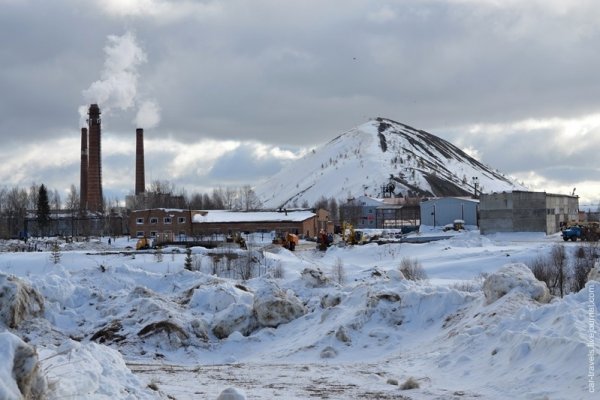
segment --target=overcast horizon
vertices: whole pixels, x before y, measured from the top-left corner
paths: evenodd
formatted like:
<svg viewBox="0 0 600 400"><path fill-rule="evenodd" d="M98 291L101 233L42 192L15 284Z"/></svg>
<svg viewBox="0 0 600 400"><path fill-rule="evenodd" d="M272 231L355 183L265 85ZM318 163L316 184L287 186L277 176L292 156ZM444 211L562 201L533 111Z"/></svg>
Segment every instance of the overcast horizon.
<svg viewBox="0 0 600 400"><path fill-rule="evenodd" d="M59 190L64 200L71 183L79 187L80 131L88 104L99 103L102 113L103 188L106 197L122 199L134 189L135 128L145 129L146 185L155 180L166 180L187 191L207 192L218 186L254 185L279 171L282 166L354 127L381 115L448 140L479 160L535 190L579 195L583 204L600 204L600 96L598 40L600 3L594 1L540 0L411 0L401 1L335 0L327 1L221 0L86 0L0 0L0 139L0 186L42 184Z"/></svg>

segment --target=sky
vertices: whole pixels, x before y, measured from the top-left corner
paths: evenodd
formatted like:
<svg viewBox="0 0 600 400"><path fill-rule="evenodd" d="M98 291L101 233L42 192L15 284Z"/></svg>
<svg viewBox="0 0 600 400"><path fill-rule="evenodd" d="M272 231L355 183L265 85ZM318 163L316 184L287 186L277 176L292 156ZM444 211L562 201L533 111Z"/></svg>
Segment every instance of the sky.
<svg viewBox="0 0 600 400"><path fill-rule="evenodd" d="M121 199L134 191L135 128L145 129L146 181L166 180L187 191L211 192L213 187L255 185L277 172L281 167L342 133L381 115L444 138L482 161L536 190L579 195L582 203L600 203L600 101L599 2L559 0L313 0L291 1L263 0L0 0L0 184L9 187L43 183L65 195L71 184L79 185L80 131L88 104L99 103L102 113L103 191L108 198Z"/></svg>

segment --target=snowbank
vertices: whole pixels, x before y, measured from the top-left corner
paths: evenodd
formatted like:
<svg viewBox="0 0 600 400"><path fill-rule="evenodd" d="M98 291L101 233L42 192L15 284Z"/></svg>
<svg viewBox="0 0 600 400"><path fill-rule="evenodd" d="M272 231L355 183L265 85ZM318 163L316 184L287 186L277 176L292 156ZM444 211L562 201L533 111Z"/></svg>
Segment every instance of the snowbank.
<svg viewBox="0 0 600 400"><path fill-rule="evenodd" d="M73 398L104 400L123 399L127 400L150 399L155 399L159 396L147 389L127 367L121 355L113 349L92 342L83 344L77 342L69 341L59 348L56 353L47 355L44 367L47 372L49 381L53 389L50 397L58 399Z"/></svg>
<svg viewBox="0 0 600 400"><path fill-rule="evenodd" d="M0 337L0 375L0 398L6 400L34 399L41 398L45 393L47 386L45 378L41 375L38 357L36 351L33 347L26 343L16 336L8 332L1 332Z"/></svg>
<svg viewBox="0 0 600 400"><path fill-rule="evenodd" d="M17 328L24 320L41 315L44 310L44 301L40 294L28 284L15 276L0 274L0 322L11 328Z"/></svg>
<svg viewBox="0 0 600 400"><path fill-rule="evenodd" d="M541 302L548 302L550 298L548 289L544 283L537 280L531 271L526 265L519 263L506 265L496 272L487 277L483 285L483 290L488 304L492 303L508 293L512 291L519 291L534 300Z"/></svg>
<svg viewBox="0 0 600 400"><path fill-rule="evenodd" d="M276 327L282 324L287 323L305 314L306 309L300 300L291 292L285 292L271 281L255 293L253 308L258 322L261 327Z"/></svg>

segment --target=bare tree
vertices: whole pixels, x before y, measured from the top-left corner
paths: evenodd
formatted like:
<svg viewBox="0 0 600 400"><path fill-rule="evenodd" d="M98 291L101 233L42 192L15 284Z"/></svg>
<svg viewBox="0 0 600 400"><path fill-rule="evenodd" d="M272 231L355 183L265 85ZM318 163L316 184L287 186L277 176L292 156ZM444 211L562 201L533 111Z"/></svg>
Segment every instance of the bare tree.
<svg viewBox="0 0 600 400"><path fill-rule="evenodd" d="M26 215L26 211L29 204L29 198L27 190L15 186L8 191L6 195L6 208L5 208L7 217L8 233L9 236L16 236L24 226L24 220Z"/></svg>
<svg viewBox="0 0 600 400"><path fill-rule="evenodd" d="M49 202L51 210L56 211L58 211L62 209L62 202L60 194L58 190L54 189L53 191L48 191Z"/></svg>
<svg viewBox="0 0 600 400"><path fill-rule="evenodd" d="M37 206L38 202L39 186L35 182L30 186L28 196L28 203L24 206L28 209L31 210L35 210Z"/></svg>
<svg viewBox="0 0 600 400"><path fill-rule="evenodd" d="M6 206L6 199L8 191L6 187L5 186L1 186L3 187L0 187L0 214L4 214Z"/></svg>
<svg viewBox="0 0 600 400"><path fill-rule="evenodd" d="M67 194L67 197L65 207L73 215L79 210L80 204L80 196L78 191L75 185L71 184L70 188Z"/></svg>
<svg viewBox="0 0 600 400"><path fill-rule="evenodd" d="M225 208L223 195L223 189L219 187L220 188L213 189L212 194L212 205L213 209L223 209Z"/></svg>
<svg viewBox="0 0 600 400"><path fill-rule="evenodd" d="M329 201L328 200L325 196L322 195L314 204L313 207L314 208L317 210L322 209L328 210Z"/></svg>
<svg viewBox="0 0 600 400"><path fill-rule="evenodd" d="M149 192L151 192L161 194L173 194L175 191L175 186L172 182L164 180L155 180L151 182Z"/></svg>
<svg viewBox="0 0 600 400"><path fill-rule="evenodd" d="M228 210L231 210L235 208L237 196L237 192L236 188L228 187L224 189L220 188L222 196L224 208Z"/></svg>
<svg viewBox="0 0 600 400"><path fill-rule="evenodd" d="M245 211L251 211L259 209L262 205L260 200L250 185L243 185L239 190L239 197L241 209Z"/></svg>

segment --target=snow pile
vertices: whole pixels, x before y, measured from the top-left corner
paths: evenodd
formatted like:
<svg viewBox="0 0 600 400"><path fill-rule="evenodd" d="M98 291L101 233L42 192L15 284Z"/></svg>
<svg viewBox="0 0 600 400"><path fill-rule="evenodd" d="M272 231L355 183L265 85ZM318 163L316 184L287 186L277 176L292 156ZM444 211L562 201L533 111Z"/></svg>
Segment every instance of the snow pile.
<svg viewBox="0 0 600 400"><path fill-rule="evenodd" d="M221 301L213 302L208 302L208 306L216 310L220 308L217 304L224 302L234 301L221 311L217 311L214 317L212 331L215 336L220 339L226 338L236 331L246 336L259 329L267 327L273 328L299 318L308 311L292 291L284 291L273 281L262 282L254 293L247 292L242 294L230 292L228 296L221 297ZM222 294L222 290L215 289L215 293ZM197 295L194 299L197 303Z"/></svg>
<svg viewBox="0 0 600 400"><path fill-rule="evenodd" d="M17 328L24 320L41 315L44 310L44 301L40 294L28 284L15 276L0 274L0 322L11 328Z"/></svg>
<svg viewBox="0 0 600 400"><path fill-rule="evenodd" d="M246 400L247 398L244 392L239 389L235 388L228 388L221 392L220 394L217 398L216 400Z"/></svg>
<svg viewBox="0 0 600 400"><path fill-rule="evenodd" d="M247 304L238 303L236 304L232 304L224 310L215 315L213 322L212 332L217 338L222 339L229 337L232 333L237 331L246 336L253 332L257 327L257 323L251 306Z"/></svg>
<svg viewBox="0 0 600 400"><path fill-rule="evenodd" d="M544 283L537 280L531 271L526 265L519 263L506 265L496 272L487 277L483 285L483 290L488 304L492 303L512 291L518 291L539 302L548 302L550 298L548 289Z"/></svg>
<svg viewBox="0 0 600 400"><path fill-rule="evenodd" d="M412 398L503 398L558 399L585 398L589 390L586 379L589 350L599 353L599 343L589 344L589 329L599 320L588 312L600 305L596 282L589 282L585 289L545 304L547 290L521 262L549 249L548 239L525 240L520 236L489 240L469 232L444 241L425 244L368 245L305 251L268 253L268 264L285 266L286 275L275 280L266 273L244 281L231 279L223 267L220 276L184 270L184 254L174 253L159 262L151 253L137 252L135 258L119 253L64 252L60 266L48 268L47 253L0 253L0 268L19 277L2 276L0 303L4 320L16 302L26 305L20 313L29 319L44 310L44 317L17 322L14 332L37 350L48 385L48 399L76 398L105 399L185 398L222 399L252 399L329 397L344 398L396 398L405 392ZM0 398L22 398L10 363L21 342L9 335L0 339ZM404 279L398 269L402 257L418 259L431 279L418 282ZM413 376L419 387L399 393L401 384ZM343 268L344 280L335 279L336 267ZM199 248L194 251L196 258L206 257ZM592 366L600 371L600 356Z"/></svg>
<svg viewBox="0 0 600 400"><path fill-rule="evenodd" d="M92 342L83 344L71 341L67 341L62 347L57 349L55 353L47 355L44 367L48 375L48 380L53 388L51 398L62 399L66 398L105 399L121 399L134 400L159 398L156 394L146 389L138 379L127 367L121 355L113 349Z"/></svg>
<svg viewBox="0 0 600 400"><path fill-rule="evenodd" d="M305 314L306 309L300 300L291 291L285 292L278 287L274 282L267 282L264 287L257 291L254 297L254 304L253 306L257 321L260 327L276 327L282 324L287 323Z"/></svg>
<svg viewBox="0 0 600 400"><path fill-rule="evenodd" d="M16 336L8 332L1 332L0 337L0 375L0 398L6 400L35 399L42 398L46 392L47 386L45 378L41 375L37 353L33 347L26 343Z"/></svg>

